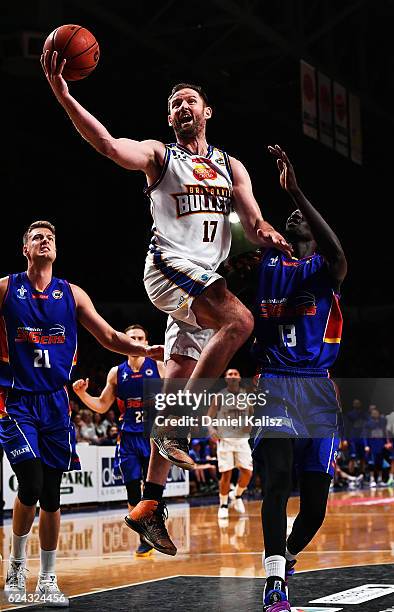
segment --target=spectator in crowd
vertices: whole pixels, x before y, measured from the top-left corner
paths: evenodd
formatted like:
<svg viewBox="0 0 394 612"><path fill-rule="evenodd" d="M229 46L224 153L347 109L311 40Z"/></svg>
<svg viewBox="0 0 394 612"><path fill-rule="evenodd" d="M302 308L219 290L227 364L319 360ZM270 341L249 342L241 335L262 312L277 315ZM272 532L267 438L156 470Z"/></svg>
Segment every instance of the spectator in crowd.
<svg viewBox="0 0 394 612"><path fill-rule="evenodd" d="M382 486L387 486L392 484L389 476L390 470L391 450L392 446L387 435L387 424L386 417L382 415L376 405L372 404L369 406L370 416L365 423L364 438L366 458L370 475L369 484L370 488L374 488L379 484Z"/></svg>
<svg viewBox="0 0 394 612"><path fill-rule="evenodd" d="M217 490L217 482L218 482L216 466L208 462L208 458L207 447L201 443L200 439L193 439L191 445L191 449L189 453L197 466L191 472L191 478L195 477L200 492L212 492L213 490Z"/></svg>
<svg viewBox="0 0 394 612"><path fill-rule="evenodd" d="M78 443L83 441L81 433L81 428L83 424L83 422L82 417L80 413L76 413L73 420L76 434L76 442Z"/></svg>
<svg viewBox="0 0 394 612"><path fill-rule="evenodd" d="M96 433L95 425L93 422L93 415L92 411L88 410L83 410L82 413L83 417L83 421L81 427L81 433L82 441L87 442L90 444L96 444L98 439Z"/></svg>
<svg viewBox="0 0 394 612"><path fill-rule="evenodd" d="M103 440L101 443L102 446L116 446L119 432L118 426L116 425L109 425L107 429L107 435Z"/></svg>
<svg viewBox="0 0 394 612"><path fill-rule="evenodd" d="M394 408L393 411L386 416L387 426L387 433L389 440L391 444L390 456L391 468L390 472L389 483L394 483Z"/></svg>
<svg viewBox="0 0 394 612"><path fill-rule="evenodd" d="M364 408L360 399L355 398L352 403L352 408L346 415L346 429L345 433L346 439L346 444L348 444L349 460L349 474L354 476L358 465L363 472L365 470L364 431L365 425L368 417L368 413Z"/></svg>
<svg viewBox="0 0 394 612"><path fill-rule="evenodd" d="M349 448L346 442L341 442L336 461L334 477L331 489L341 489L345 487L349 488L350 490L362 487L361 486L365 475L361 473L356 476L351 474L349 467L352 461L349 455Z"/></svg>
<svg viewBox="0 0 394 612"><path fill-rule="evenodd" d="M115 412L113 409L109 409L105 415L105 417L102 422L103 425L107 428L108 428L108 426L114 425L118 426L118 421L116 417Z"/></svg>
<svg viewBox="0 0 394 612"><path fill-rule="evenodd" d="M106 437L107 429L105 425L102 421L102 415L99 413L95 412L93 416L93 421L98 442L99 443L101 443L102 439Z"/></svg>

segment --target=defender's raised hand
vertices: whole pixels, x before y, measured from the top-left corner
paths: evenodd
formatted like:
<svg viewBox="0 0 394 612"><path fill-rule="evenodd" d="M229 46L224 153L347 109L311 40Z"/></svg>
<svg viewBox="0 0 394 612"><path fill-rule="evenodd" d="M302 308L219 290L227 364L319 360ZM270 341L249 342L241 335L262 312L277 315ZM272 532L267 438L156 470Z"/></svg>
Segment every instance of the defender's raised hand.
<svg viewBox="0 0 394 612"><path fill-rule="evenodd" d="M268 151L275 157L277 161L277 165L280 173L280 183L282 188L291 194L297 192L299 188L297 182L295 174L294 169L287 155L279 145L273 146L268 146Z"/></svg>

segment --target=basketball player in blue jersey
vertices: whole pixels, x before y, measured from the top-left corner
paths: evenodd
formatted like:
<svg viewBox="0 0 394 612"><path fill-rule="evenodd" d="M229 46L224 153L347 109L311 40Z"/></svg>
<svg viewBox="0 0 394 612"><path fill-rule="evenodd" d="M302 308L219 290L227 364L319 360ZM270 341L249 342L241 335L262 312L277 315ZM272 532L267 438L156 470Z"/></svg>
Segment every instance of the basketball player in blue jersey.
<svg viewBox="0 0 394 612"><path fill-rule="evenodd" d="M137 357L130 355L126 361L119 365L112 368L108 373L106 385L99 397L93 397L87 392L89 379L73 382L73 389L85 405L94 411L100 413L106 413L116 399L120 410L120 432L115 453L115 474L121 478L127 490L128 506L130 513L141 499L141 480L146 478L150 454L150 442L144 433L144 414L147 409L143 392L144 381L164 377L164 364L149 358ZM144 346L148 346L148 335L146 330L139 325L135 324L128 327L125 332L135 343ZM136 556L148 556L153 548L142 539L136 552Z"/></svg>
<svg viewBox="0 0 394 612"><path fill-rule="evenodd" d="M229 216L231 209L236 209L247 237L251 242L264 247L275 247L290 255L289 245L263 218L253 192L249 174L241 162L206 141L206 125L213 113L206 94L199 85L181 83L173 87L168 99L168 123L175 132L176 142L168 145L156 140L137 141L126 138L116 138L70 94L67 84L62 75L65 59L57 65L58 54L54 51L41 56L41 64L52 91L82 137L99 152L126 169L144 172L148 185L146 191L150 199L153 219L153 239L146 261L144 281L148 296L158 308L169 315L165 339L166 379L189 379L186 389L191 392L198 387L199 379L218 378L226 368L231 358L253 331L253 315L226 287L225 281L216 271L229 252L231 239ZM148 538L150 529L155 539L160 530L156 524L163 512L162 496L171 461L184 469L192 469L195 463L189 456L186 435L180 432L181 437L161 435L155 437L156 449L152 449L149 474L142 501L131 513L128 525ZM173 545L168 539L169 554L173 554ZM167 534L163 532L162 551Z"/></svg>
<svg viewBox="0 0 394 612"><path fill-rule="evenodd" d="M23 238L23 253L27 259L27 271L0 279L0 383L2 404L0 408L0 440L18 480L18 493L14 503L12 546L5 586L7 594L25 594L26 541L35 517L37 500L40 502L39 529L41 567L36 590L49 605L68 606L68 601L57 586L55 562L60 522L60 485L63 472L81 469L75 446L75 430L71 422L67 388L76 358L78 321L105 347L115 352L143 357L161 358L161 347L146 347L133 341L125 334L115 331L96 311L88 295L81 288L53 276L52 269L56 256L55 227L47 221L37 221L30 225Z"/></svg>
<svg viewBox="0 0 394 612"><path fill-rule="evenodd" d="M339 306L339 290L347 270L345 255L336 235L304 195L297 183L293 168L285 152L277 145L269 148L270 153L276 158L282 187L290 196L297 208L287 220L285 236L293 247L294 257L290 257L273 248L265 250L256 269L257 294L255 323L256 351L260 366L259 391L266 393L267 404L260 412L277 419L275 427L262 428L257 432L253 453L256 460L262 464L264 489L262 516L265 550L264 562L267 578L264 594L264 612L278 612L291 609L287 594L287 578L293 573L297 555L309 544L323 522L339 439L338 425L340 414L334 383L330 380L328 370L337 358L342 328L342 318ZM286 542L286 507L292 484L293 462L298 470L300 486L300 511L295 520L291 534Z"/></svg>

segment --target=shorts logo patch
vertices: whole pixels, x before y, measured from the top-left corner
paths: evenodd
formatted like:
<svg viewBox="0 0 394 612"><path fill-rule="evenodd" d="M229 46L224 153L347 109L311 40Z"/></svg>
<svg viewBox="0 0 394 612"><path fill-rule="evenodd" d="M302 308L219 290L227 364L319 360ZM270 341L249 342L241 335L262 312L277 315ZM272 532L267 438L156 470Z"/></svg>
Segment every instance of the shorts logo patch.
<svg viewBox="0 0 394 612"><path fill-rule="evenodd" d="M10 451L10 455L11 454L13 458L15 458L30 451L30 449L28 445L21 447Z"/></svg>
<svg viewBox="0 0 394 612"><path fill-rule="evenodd" d="M206 281L211 277L207 274L204 274L203 275L202 274L200 278L202 281Z"/></svg>
<svg viewBox="0 0 394 612"><path fill-rule="evenodd" d="M181 297L179 299L178 304L178 308L184 306L187 302L187 298L185 296L181 295Z"/></svg>

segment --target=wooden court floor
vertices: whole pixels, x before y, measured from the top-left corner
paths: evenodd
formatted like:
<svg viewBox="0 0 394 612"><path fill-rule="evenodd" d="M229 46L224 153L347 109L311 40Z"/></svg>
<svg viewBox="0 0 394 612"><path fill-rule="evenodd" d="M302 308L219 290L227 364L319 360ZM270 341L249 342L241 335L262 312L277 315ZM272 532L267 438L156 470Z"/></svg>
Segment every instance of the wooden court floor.
<svg viewBox="0 0 394 612"><path fill-rule="evenodd" d="M59 585L69 596L180 575L262 577L262 539L259 501L245 502L246 515L240 516L230 509L229 521L218 521L216 505L190 508L187 503L169 504L168 528L178 548L177 557L169 557L156 552L149 558L135 559L134 551L138 543L136 534L128 529L123 520L125 509L63 515L57 569ZM394 488L373 490L368 489L330 494L326 522L315 539L302 554L297 565L298 570L320 569L394 562ZM39 564L39 546L36 522L28 543L29 590L34 590ZM7 518L0 530L3 576L5 575L11 540L11 521ZM297 513L298 497L289 501L289 529Z"/></svg>

